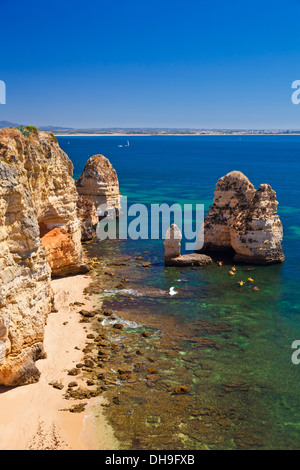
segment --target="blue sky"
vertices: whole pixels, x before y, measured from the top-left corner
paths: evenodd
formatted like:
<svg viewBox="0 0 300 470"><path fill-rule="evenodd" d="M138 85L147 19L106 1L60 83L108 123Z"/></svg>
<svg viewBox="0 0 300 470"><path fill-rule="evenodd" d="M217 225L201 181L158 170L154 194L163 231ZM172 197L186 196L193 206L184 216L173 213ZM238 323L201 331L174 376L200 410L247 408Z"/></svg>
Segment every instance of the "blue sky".
<svg viewBox="0 0 300 470"><path fill-rule="evenodd" d="M292 82L300 78L300 49L299 36L300 0L279 1L255 0L250 2L225 0L205 1L156 1L111 0L83 1L69 0L45 2L0 0L1 24L1 46L0 79L5 81L7 89L7 105L0 105L0 119L35 125L52 125L72 127L167 127L222 128L300 128L300 106L291 104Z"/></svg>

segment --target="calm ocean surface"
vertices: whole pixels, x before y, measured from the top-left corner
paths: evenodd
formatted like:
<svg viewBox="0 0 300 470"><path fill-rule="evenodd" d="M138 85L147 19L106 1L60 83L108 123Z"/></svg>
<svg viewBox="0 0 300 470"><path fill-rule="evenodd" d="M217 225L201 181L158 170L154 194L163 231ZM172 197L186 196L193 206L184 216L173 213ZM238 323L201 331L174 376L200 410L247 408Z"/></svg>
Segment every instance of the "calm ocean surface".
<svg viewBox="0 0 300 470"><path fill-rule="evenodd" d="M90 156L100 153L108 157L118 174L121 194L128 197L128 203L157 203L204 203L206 211L211 204L217 180L232 170L241 170L258 189L260 183L269 183L276 192L279 203L278 212L283 223L285 264L266 267L257 267L250 273L259 289L256 293L246 283L245 288L238 287L237 280L247 281L249 266L239 266L234 280L228 274L229 268L226 264L221 268L215 264L206 268L165 268L163 264L163 240L141 240L97 243L93 248L95 254L108 259L118 256L142 256L153 265L148 269L128 265L125 274L141 292L131 298L116 295L117 291L107 294L107 302L128 319L139 321L155 331L171 331L174 337L148 351L156 353L162 379L146 390L142 389L133 396L129 395L123 413L133 415L129 425L124 419L124 429L118 437L123 440L126 448L155 448L155 437L159 431L161 448L175 446L193 449L230 449L243 448L300 449L300 367L291 363L292 342L300 339L300 203L300 136L141 136L129 137L130 147L124 147L128 137L66 137L58 137L59 144L74 163L74 178L78 178ZM167 413L161 409L167 385L182 385L183 381L192 388L186 402L175 402L179 413L171 427ZM171 297L157 295L158 291L168 292L171 286L179 293ZM143 407L137 405L139 393L148 397ZM178 441L168 441L169 433L176 434ZM176 336L176 331L186 332L187 338Z"/></svg>

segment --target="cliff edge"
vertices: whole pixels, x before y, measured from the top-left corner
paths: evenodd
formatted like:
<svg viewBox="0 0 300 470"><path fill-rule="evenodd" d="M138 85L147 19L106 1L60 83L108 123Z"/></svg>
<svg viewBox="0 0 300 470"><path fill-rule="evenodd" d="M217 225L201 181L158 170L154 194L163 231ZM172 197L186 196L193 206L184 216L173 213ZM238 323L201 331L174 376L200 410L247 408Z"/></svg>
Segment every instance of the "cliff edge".
<svg viewBox="0 0 300 470"><path fill-rule="evenodd" d="M31 383L37 381L40 375L34 361L44 356L43 343L45 322L53 306L53 297L50 284L51 276L59 276L89 271L82 258L81 227L77 205L78 196L75 183L72 176L73 167L69 158L60 148L55 137L32 128L19 129L4 129L0 131L0 362L0 385L12 386Z"/></svg>

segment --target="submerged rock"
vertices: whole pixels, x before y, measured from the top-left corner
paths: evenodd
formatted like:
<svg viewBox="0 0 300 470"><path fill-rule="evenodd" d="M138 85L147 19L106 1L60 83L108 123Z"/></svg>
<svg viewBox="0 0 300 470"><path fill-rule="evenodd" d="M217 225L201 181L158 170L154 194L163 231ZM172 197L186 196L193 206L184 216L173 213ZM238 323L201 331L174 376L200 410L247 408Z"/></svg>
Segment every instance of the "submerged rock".
<svg viewBox="0 0 300 470"><path fill-rule="evenodd" d="M176 394L185 394L190 392L190 387L185 385L180 385L175 388L173 393Z"/></svg>
<svg viewBox="0 0 300 470"><path fill-rule="evenodd" d="M244 174L238 171L232 171L217 181L213 204L206 215L203 226L204 232L204 247L198 252L210 254L219 252L223 253L230 252L234 255L234 260L238 262L261 264L279 263L284 261L284 255L282 250L283 228L277 212L277 205L276 194L269 184L262 184L257 191L253 185Z"/></svg>

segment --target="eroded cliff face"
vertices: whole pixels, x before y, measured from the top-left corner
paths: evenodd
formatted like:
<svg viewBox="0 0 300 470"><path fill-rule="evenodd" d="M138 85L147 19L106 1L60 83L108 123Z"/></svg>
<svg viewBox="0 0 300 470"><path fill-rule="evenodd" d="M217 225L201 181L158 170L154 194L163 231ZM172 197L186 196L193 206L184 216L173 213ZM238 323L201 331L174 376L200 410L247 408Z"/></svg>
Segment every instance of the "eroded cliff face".
<svg viewBox="0 0 300 470"><path fill-rule="evenodd" d="M13 129L2 129L0 133L0 384L11 386L30 383L38 380L39 374L34 362L44 354L43 348L44 328L47 316L53 307L53 299L50 282L52 265L53 273L59 275L81 272L83 268L80 223L77 212L77 193L75 183L72 177L72 164L67 156L60 148L54 137L34 130L26 138L20 131ZM54 229L59 231L61 244L56 244L57 253L43 241ZM54 260L61 249L65 249L63 267Z"/></svg>
<svg viewBox="0 0 300 470"><path fill-rule="evenodd" d="M102 155L93 155L87 162L83 172L76 183L77 188L79 195L94 203L98 216L104 216L106 211L111 218L119 217L120 207L120 198L119 183L116 171L115 170L108 159Z"/></svg>
<svg viewBox="0 0 300 470"><path fill-rule="evenodd" d="M96 236L96 231L97 225L99 220L97 214L95 204L86 198L79 195L78 200L78 209L79 217L81 221L81 230L82 232L81 239L84 243L86 241L93 240Z"/></svg>
<svg viewBox="0 0 300 470"><path fill-rule="evenodd" d="M277 213L276 194L269 185L263 183L257 191L244 174L238 171L232 171L217 181L213 204L210 208L204 220L204 247L199 251L208 253L232 251L235 255L234 260L238 262L244 262L256 264L266 264L284 262L282 247L283 231L281 222Z"/></svg>

